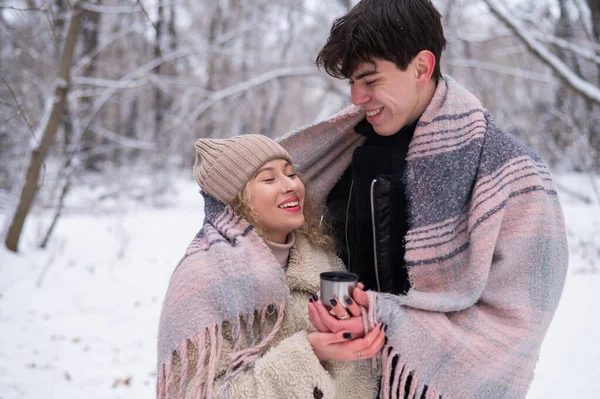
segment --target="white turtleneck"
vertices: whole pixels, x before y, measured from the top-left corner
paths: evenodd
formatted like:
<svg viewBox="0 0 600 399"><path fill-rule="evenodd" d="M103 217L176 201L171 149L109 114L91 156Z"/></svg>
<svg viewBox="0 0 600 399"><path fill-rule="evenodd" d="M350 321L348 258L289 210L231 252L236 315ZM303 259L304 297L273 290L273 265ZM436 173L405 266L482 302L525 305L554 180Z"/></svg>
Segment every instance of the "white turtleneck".
<svg viewBox="0 0 600 399"><path fill-rule="evenodd" d="M289 257L290 249L294 244L295 240L295 236L293 232L290 232L287 237L287 240L285 244L279 244L271 241L265 240L265 244L270 248L276 259L282 268L286 269L287 267Z"/></svg>

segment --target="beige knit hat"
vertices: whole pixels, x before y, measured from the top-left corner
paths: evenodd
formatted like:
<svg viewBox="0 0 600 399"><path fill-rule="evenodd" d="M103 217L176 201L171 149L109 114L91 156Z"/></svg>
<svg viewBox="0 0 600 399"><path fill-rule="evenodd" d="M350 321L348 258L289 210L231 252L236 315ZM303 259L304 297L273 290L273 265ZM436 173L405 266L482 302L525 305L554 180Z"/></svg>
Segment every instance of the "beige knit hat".
<svg viewBox="0 0 600 399"><path fill-rule="evenodd" d="M227 204L231 204L232 202L265 163L275 159L284 159L292 163L291 157L283 147L273 140L265 136L257 134L248 134L226 139L198 139L195 144L196 156L193 172L195 178L201 188L210 195Z"/></svg>

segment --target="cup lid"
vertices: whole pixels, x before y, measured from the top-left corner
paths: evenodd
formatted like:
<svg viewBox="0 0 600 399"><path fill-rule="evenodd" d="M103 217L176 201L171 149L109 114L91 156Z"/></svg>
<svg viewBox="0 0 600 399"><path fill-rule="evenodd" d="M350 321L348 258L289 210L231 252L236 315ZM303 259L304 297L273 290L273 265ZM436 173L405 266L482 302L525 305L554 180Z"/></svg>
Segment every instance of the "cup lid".
<svg viewBox="0 0 600 399"><path fill-rule="evenodd" d="M357 274L349 272L324 272L320 274L320 278L324 280L330 281L343 282L354 282L358 281L359 276Z"/></svg>

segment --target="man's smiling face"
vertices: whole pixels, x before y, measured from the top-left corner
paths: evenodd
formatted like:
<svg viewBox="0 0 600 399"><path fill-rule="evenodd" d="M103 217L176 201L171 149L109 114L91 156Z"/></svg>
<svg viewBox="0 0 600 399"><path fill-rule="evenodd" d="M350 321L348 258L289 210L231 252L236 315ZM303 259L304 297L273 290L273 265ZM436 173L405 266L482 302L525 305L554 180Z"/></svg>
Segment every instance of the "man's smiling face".
<svg viewBox="0 0 600 399"><path fill-rule="evenodd" d="M366 62L360 63L356 69L350 77L351 95L353 104L361 106L366 113L367 119L372 125L376 133L383 136L389 136L394 134L417 119L423 111L419 106L420 91L418 75L414 65L416 58L408 65L406 71L399 70L393 62L375 59L372 63Z"/></svg>

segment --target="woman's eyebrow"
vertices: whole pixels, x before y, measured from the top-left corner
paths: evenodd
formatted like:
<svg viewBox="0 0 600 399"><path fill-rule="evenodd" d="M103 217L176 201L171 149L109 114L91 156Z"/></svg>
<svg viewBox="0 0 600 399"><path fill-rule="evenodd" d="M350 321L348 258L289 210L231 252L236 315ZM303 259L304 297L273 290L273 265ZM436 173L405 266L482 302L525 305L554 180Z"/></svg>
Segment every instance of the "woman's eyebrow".
<svg viewBox="0 0 600 399"><path fill-rule="evenodd" d="M262 167L264 168L259 169L256 174L258 174L265 171L272 171L276 169L273 167Z"/></svg>

